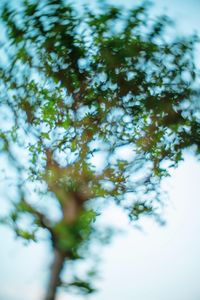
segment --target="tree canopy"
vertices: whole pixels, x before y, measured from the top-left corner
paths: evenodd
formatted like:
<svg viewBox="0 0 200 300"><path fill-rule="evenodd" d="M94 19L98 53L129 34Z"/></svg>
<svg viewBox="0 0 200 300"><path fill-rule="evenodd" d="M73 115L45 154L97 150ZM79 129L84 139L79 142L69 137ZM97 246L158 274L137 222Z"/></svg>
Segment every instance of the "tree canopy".
<svg viewBox="0 0 200 300"><path fill-rule="evenodd" d="M81 291L91 293L93 289L88 281L75 277L71 282L63 283L59 278L65 260L77 263L87 255L87 250L94 238L99 239L104 236L105 230L96 226L96 220L105 206L112 201L121 207L133 222L143 215L155 216L159 221L161 196L159 185L162 178L168 174L168 167L175 167L182 158L184 150L189 147L198 155L200 150L200 137L199 72L195 64L195 45L198 40L197 36L170 38L166 36L166 29L170 21L165 15L152 19L147 3L128 10L115 6L104 4L103 8L90 9L89 6L77 7L60 0L31 1L23 0L18 8L12 2L1 7L1 26L2 30L0 54L0 105L1 109L0 144L1 157L6 163L4 178L9 190L7 197L11 200L9 215L1 219L13 227L17 235L29 240L37 240L38 230L42 228L48 231L55 256L46 300L54 300L57 286L76 287Z"/></svg>

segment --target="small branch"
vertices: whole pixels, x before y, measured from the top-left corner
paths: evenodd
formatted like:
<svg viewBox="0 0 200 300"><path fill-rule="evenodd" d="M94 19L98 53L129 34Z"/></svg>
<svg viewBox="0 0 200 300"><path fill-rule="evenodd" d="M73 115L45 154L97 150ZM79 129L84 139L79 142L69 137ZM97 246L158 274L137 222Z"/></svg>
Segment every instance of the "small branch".
<svg viewBox="0 0 200 300"><path fill-rule="evenodd" d="M33 215L39 222L41 227L48 230L51 235L52 243L55 239L55 234L51 225L49 224L51 223L49 219L42 213L40 212L25 200L23 199L24 204L26 205L27 211L29 213Z"/></svg>

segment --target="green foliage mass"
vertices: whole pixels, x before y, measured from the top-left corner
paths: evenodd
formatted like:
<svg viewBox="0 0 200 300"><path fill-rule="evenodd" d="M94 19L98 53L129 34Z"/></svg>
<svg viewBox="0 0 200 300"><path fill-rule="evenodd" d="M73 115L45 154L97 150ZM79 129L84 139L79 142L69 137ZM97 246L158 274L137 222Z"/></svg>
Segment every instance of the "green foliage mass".
<svg viewBox="0 0 200 300"><path fill-rule="evenodd" d="M165 38L169 20L166 16L152 19L147 3L129 10L105 4L103 9L97 8L93 10L88 7L79 8L60 0L31 1L25 0L17 7L10 3L1 7L1 23L0 102L1 112L0 141L1 156L7 161L6 169L11 170L13 182L12 208L7 220L13 227L18 235L26 239L37 239L37 231L44 227L49 233L53 248L63 254L64 258L75 262L86 255L85 247L90 245L93 238L101 236L95 222L100 212L96 209L98 201L103 199L104 206L114 202L126 211L131 220L136 220L142 215L151 215L159 218L160 188L160 180L169 173L163 162L175 167L182 158L183 151L189 147L198 155L200 150L199 74L194 59L195 45L198 40L196 36L189 37ZM74 279L67 287L76 287L90 293L94 290L86 281ZM51 212L55 209L59 212L57 217ZM28 216L29 224L24 218ZM97 165L98 158L102 162Z"/></svg>

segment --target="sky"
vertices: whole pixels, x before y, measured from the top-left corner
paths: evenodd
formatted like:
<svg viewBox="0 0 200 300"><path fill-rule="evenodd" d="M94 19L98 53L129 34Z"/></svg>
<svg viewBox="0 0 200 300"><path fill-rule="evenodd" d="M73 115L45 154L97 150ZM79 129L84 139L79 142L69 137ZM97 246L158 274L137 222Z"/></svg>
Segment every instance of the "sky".
<svg viewBox="0 0 200 300"><path fill-rule="evenodd" d="M169 198L165 215L167 222L166 226L161 227L151 220L143 219L142 224L142 230L138 230L132 227L124 216L118 209L110 208L104 218L109 218L126 231L114 238L113 243L103 249L101 254L102 258L100 269L101 276L98 285L100 292L88 299L103 300L112 299L121 300L123 296L128 300L200 300L200 287L199 283L200 273L200 262L199 258L200 248L200 220L199 216L200 206L199 196L200 192L199 180L200 176L200 164L192 156L187 155L185 161L173 172L172 176L163 183L164 188L168 190ZM47 244L43 242L25 247L20 240L14 240L11 230L0 228L0 242L2 246L0 250L0 300L36 300L41 299L48 270L47 268L51 258ZM83 298L76 296L67 296L62 292L57 300L78 300Z"/></svg>
<svg viewBox="0 0 200 300"><path fill-rule="evenodd" d="M122 213L117 209L110 207L104 217L111 219L114 224L118 224L127 232L117 236L109 246L102 248L100 270L101 277L98 281L99 293L93 295L89 300L106 300L110 299L121 300L123 297L128 300L200 300L200 286L199 282L200 274L200 219L199 215L200 209L200 187L199 183L200 173L200 163L188 153L184 161L163 184L169 195L165 213L167 224L163 227L148 219L142 219L142 231L132 227ZM37 244L33 243L28 246L24 245L22 241L15 239L11 229L0 227L0 300L40 300L44 292L44 286L48 273L48 268L51 258L49 248L45 240ZM170 2L166 0L155 0L154 13L164 12L171 16L177 22L177 33L192 33L200 27L199 13L200 9L200 1L196 0L175 0ZM81 300L82 297L66 295L60 292L58 300ZM110 2L122 4L128 6L141 1L116 0Z"/></svg>

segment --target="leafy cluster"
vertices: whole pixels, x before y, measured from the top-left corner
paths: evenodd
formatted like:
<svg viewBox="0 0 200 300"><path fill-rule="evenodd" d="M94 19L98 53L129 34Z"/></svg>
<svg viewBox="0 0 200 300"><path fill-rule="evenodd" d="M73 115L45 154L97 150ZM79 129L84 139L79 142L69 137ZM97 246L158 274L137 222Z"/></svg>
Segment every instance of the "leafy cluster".
<svg viewBox="0 0 200 300"><path fill-rule="evenodd" d="M199 92L197 88L198 74L194 61L194 47L197 40L196 36L168 40L164 39L166 26L169 22L168 18L162 17L152 20L149 16L148 5L142 5L127 11L117 7L104 4L104 9L94 11L86 7L81 10L60 0L31 1L25 0L16 8L11 4L1 7L2 37L0 71L0 105L5 126L0 127L0 145L2 155L6 156L15 173L16 196L13 203L10 219L18 235L28 239L34 239L38 228L44 228L49 231L53 247L63 253L64 257L73 260L80 258L80 250L83 244L88 243L95 234L95 220L98 214L94 204L97 199L106 199L106 203L113 201L124 208L132 220L138 219L140 215L158 215L157 209L160 198L159 184L162 177L168 174L162 163L168 161L174 167L181 160L184 149L192 146L197 154L200 150L200 113L198 101ZM32 217L31 229L25 230L22 219L24 214ZM58 218L52 217L47 208L53 204L59 211ZM98 158L102 164L97 163Z"/></svg>

